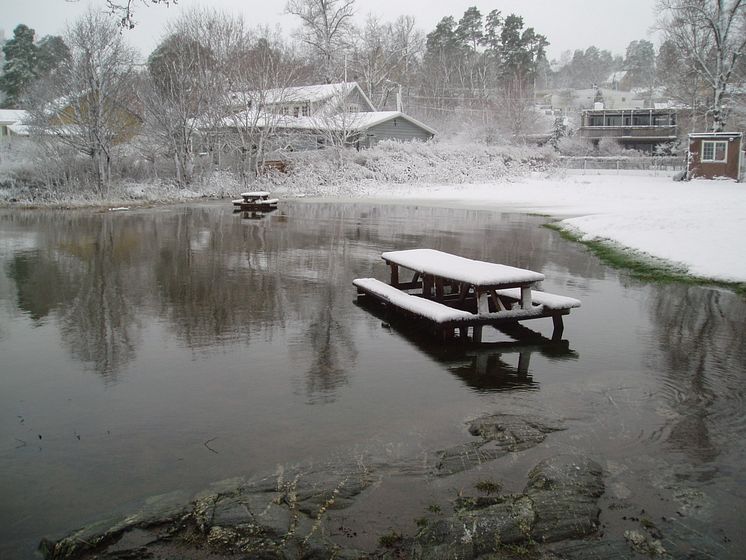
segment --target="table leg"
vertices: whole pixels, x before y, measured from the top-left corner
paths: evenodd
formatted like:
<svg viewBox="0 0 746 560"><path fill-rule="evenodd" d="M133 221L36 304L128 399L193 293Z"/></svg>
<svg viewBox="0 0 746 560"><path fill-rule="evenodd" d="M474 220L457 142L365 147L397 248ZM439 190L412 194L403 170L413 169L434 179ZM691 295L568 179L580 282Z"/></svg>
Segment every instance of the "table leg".
<svg viewBox="0 0 746 560"><path fill-rule="evenodd" d="M423 296L429 299L432 297L433 277L428 274L423 274L422 279L423 277Z"/></svg>
<svg viewBox="0 0 746 560"><path fill-rule="evenodd" d="M488 300L489 296L489 292L483 292L478 290L477 294L478 300L478 314L489 314L489 302Z"/></svg>
<svg viewBox="0 0 746 560"><path fill-rule="evenodd" d="M397 288L399 287L399 280L398 265L394 263L388 263L390 264L391 272L391 278L390 285Z"/></svg>
<svg viewBox="0 0 746 560"><path fill-rule="evenodd" d="M531 309L532 305L532 301L531 290L530 286L521 286L521 309Z"/></svg>

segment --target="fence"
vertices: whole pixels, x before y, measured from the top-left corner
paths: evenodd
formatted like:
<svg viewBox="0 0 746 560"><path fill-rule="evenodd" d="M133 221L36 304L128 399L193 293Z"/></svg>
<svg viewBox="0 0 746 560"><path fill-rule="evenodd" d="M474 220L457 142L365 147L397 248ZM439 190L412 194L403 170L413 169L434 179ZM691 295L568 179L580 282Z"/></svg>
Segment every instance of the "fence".
<svg viewBox="0 0 746 560"><path fill-rule="evenodd" d="M626 171L643 171L655 174L668 174L686 170L686 158L682 156L612 157L589 156L587 157L559 157L559 167L570 170L580 170L584 174L595 174L605 171L619 172Z"/></svg>

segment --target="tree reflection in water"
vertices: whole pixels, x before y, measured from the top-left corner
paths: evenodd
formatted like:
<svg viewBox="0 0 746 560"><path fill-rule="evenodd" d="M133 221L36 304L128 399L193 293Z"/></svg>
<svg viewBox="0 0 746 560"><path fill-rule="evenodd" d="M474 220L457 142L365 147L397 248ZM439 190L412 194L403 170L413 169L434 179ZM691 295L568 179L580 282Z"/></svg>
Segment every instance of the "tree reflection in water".
<svg viewBox="0 0 746 560"><path fill-rule="evenodd" d="M652 299L652 317L657 329L658 347L651 354L664 362L658 368L665 377L664 394L677 416L668 427L667 443L674 448L685 453L696 463L711 463L726 448L734 443L720 439L720 433L733 433L732 424L741 421L744 394L746 383L742 376L734 376L733 372L746 372L746 302L733 293L721 290L682 285L666 285L658 288Z"/></svg>

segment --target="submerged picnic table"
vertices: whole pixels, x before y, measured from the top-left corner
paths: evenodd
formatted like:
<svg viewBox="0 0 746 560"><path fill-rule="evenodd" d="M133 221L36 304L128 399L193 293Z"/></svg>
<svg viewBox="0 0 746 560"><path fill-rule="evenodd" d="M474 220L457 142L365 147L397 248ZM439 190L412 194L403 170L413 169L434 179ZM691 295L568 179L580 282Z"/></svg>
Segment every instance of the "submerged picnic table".
<svg viewBox="0 0 746 560"><path fill-rule="evenodd" d="M241 193L241 199L232 200L233 205L238 209L243 210L269 210L276 209L279 200L276 198L269 198L270 193L265 191L254 191Z"/></svg>
<svg viewBox="0 0 746 560"><path fill-rule="evenodd" d="M446 335L453 334L457 328L461 336L465 338L467 329L471 327L474 341L481 341L482 326L499 324L544 317L552 317L554 325L553 339L561 338L563 327L562 316L569 314L571 308L580 306L580 300L535 290L537 284L546 278L543 274L529 270L493 263L474 260L431 249L415 249L382 253L382 258L390 267L390 285L373 278L355 279L354 283L360 295L367 295L404 313L427 320L436 325L438 331ZM403 269L412 272L411 280L403 280Z"/></svg>

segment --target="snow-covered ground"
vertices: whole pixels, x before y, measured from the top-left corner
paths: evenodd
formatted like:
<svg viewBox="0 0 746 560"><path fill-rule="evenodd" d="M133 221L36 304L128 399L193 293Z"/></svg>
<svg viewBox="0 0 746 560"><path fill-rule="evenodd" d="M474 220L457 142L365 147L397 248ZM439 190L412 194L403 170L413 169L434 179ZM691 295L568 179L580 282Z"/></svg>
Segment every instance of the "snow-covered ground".
<svg viewBox="0 0 746 560"><path fill-rule="evenodd" d="M668 176L654 177L642 175L581 175L569 173L563 176L534 175L513 181L488 184L441 186L431 185L393 185L362 188L356 193L374 198L427 201L452 206L467 206L502 211L535 212L562 218L561 225L582 234L584 240L607 240L683 267L692 275L730 282L746 282L746 184L729 181L707 181L675 182Z"/></svg>

